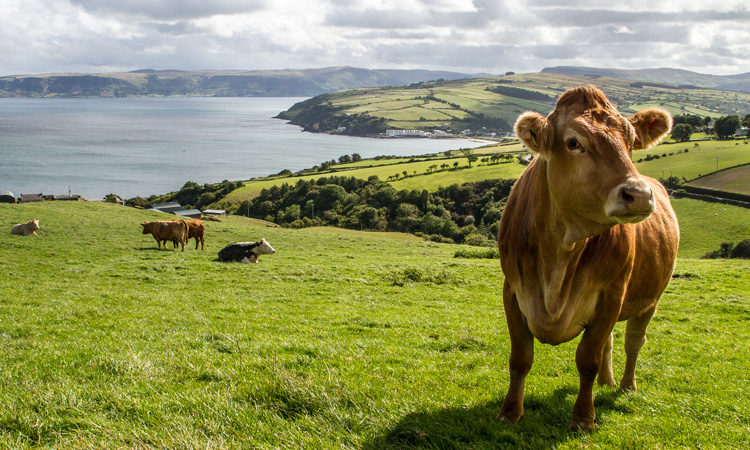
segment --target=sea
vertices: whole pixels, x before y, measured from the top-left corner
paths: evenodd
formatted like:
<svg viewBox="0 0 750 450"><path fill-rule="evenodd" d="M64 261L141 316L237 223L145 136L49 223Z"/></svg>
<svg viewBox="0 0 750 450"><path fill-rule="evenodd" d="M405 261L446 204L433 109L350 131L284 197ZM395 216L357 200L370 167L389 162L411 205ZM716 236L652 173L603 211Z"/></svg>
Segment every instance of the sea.
<svg viewBox="0 0 750 450"><path fill-rule="evenodd" d="M221 98L188 97L184 98L90 98L0 99L0 191L10 191L19 198L21 194L79 195L86 199L99 199L113 193L124 199L178 191L188 180L199 184L243 180L271 175L286 169L296 172L356 152L364 158L386 155L412 156L484 145L480 142L463 139L436 139L414 138L380 139L302 132L300 127L273 117L305 98Z"/></svg>

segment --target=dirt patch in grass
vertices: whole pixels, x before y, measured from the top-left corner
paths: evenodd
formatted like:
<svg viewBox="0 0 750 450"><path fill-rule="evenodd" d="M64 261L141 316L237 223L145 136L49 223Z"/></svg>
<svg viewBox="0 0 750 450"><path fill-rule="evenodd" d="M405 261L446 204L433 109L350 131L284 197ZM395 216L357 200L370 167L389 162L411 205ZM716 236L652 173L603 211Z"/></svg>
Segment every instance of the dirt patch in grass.
<svg viewBox="0 0 750 450"><path fill-rule="evenodd" d="M709 175L690 183L692 186L745 194L750 194L750 165L743 166Z"/></svg>

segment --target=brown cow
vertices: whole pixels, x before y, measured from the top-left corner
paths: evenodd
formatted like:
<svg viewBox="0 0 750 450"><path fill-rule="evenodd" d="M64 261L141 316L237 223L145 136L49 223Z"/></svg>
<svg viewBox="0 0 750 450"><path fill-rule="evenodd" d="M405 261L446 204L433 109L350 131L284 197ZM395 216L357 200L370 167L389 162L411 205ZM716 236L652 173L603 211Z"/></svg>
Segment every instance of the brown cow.
<svg viewBox="0 0 750 450"><path fill-rule="evenodd" d="M188 240L191 238L195 238L195 248L197 251L199 242L201 246L201 250L204 250L205 228L202 220L186 220L189 228L188 236Z"/></svg>
<svg viewBox="0 0 750 450"><path fill-rule="evenodd" d="M191 238L195 238L196 243L195 249L198 250L199 241L201 246L201 250L204 250L205 228L202 220L184 220L187 222L189 229L188 236L188 240ZM177 243L175 240L173 243L173 247L177 247Z"/></svg>
<svg viewBox="0 0 750 450"><path fill-rule="evenodd" d="M188 238L188 226L186 220L177 220L175 221L167 221L145 222L141 224L143 228L142 234L146 234L151 233L157 242L157 246L160 250L163 242L164 244L164 248L166 251L166 241L180 242L183 251Z"/></svg>
<svg viewBox="0 0 750 450"><path fill-rule="evenodd" d="M575 356L580 379L578 396L573 408L571 429L594 430L593 385L596 377L600 385L615 386L611 362L614 325L618 321L627 321L625 336L626 365L620 385L622 390L636 391L635 370L638 354L645 341L646 328L655 311L658 300L668 283L674 268L679 240L678 224L665 189L656 181L638 173L631 159L632 150L649 148L669 132L672 120L668 113L657 109L644 110L627 119L620 115L600 90L593 87L578 87L562 94L553 112L546 118L536 113L527 112L520 116L515 127L516 133L537 156L520 177L511 192L501 220L498 240L502 269L505 275L503 298L511 344L509 389L496 419L516 424L523 413L524 380L532 365L534 340L555 345L571 340L584 331Z"/></svg>

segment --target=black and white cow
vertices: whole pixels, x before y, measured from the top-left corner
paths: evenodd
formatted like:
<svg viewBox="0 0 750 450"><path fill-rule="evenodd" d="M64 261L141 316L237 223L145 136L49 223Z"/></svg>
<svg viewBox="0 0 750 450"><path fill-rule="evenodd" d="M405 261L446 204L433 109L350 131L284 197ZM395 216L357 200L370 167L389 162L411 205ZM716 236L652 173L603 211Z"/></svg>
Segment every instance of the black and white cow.
<svg viewBox="0 0 750 450"><path fill-rule="evenodd" d="M218 256L220 261L227 262L257 263L260 255L267 254L271 254L275 253L275 249L263 238L260 242L241 242L229 244L219 251Z"/></svg>

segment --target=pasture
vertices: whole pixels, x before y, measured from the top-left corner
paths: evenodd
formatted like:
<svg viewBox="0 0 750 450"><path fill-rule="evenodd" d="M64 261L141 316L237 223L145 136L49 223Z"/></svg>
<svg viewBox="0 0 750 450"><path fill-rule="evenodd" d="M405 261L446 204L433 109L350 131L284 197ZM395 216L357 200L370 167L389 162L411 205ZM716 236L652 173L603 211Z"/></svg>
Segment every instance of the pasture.
<svg viewBox="0 0 750 450"><path fill-rule="evenodd" d="M206 251L158 251L153 238L141 234L140 222L164 217L152 212L104 204L65 201L1 206L0 307L0 448L113 449L268 449L331 448L582 449L699 448L738 449L750 447L750 349L750 261L697 260L703 248L715 249L726 237L718 223L699 219L707 205L690 199L674 202L683 227L683 246L674 278L662 299L639 362L639 393L623 394L608 388L596 388L597 432L580 434L566 431L578 383L573 357L577 340L555 347L536 344L536 361L527 381L526 414L517 427L494 422L508 382L507 363L509 347L500 295L503 280L497 259L453 258L460 246L426 242L409 235L317 228L298 230L260 227L238 216L206 224ZM278 251L255 265L219 263L216 252L229 242L258 240L264 236ZM738 235L749 234L750 210L729 208L728 226ZM39 237L11 236L10 225L40 218ZM615 374L623 371L622 324L615 331Z"/></svg>
<svg viewBox="0 0 750 450"><path fill-rule="evenodd" d="M469 168L467 159L458 152L453 152L450 158L443 155L426 155L410 158L367 159L356 163L333 165L333 170L283 176L274 176L246 181L244 186L216 202L211 206L221 209L241 203L244 199L253 198L262 190L285 183L294 184L301 179L315 179L334 175L366 179L371 176L377 176L382 180L391 182L396 189L419 190L425 189L432 191L451 184L505 178L514 179L519 177L524 168L514 158L510 162L497 164L483 164L478 160ZM718 170L750 163L750 144L743 140L731 141L707 141L680 143L666 142L649 150L633 152L633 158L640 173L657 179L672 177L691 180ZM695 185L701 186L711 181L711 188L747 194L748 184L741 170L725 173L723 178L708 180L704 179L696 180ZM517 140L506 143L475 148L472 153L481 159L496 153L507 153L516 155L524 151L525 147ZM446 170L438 168L447 163L452 169ZM659 155L658 159L645 160L649 156ZM458 163L458 170L452 170L454 163ZM427 170L436 165L438 170Z"/></svg>
<svg viewBox="0 0 750 450"><path fill-rule="evenodd" d="M673 176L690 180L719 170L743 164L750 163L750 141L732 140L724 141L718 140L716 141L709 141L678 143L665 143L645 151L638 151L633 153L634 160L645 159L636 166L640 173L659 179ZM648 161L644 161L648 155L657 155L661 158Z"/></svg>
<svg viewBox="0 0 750 450"><path fill-rule="evenodd" d="M545 73L527 73L498 77L474 78L459 80L439 80L403 86L346 90L317 97L300 106L285 112L289 118L308 116L301 124L310 125L330 118L329 114L320 116L312 112L316 105L332 106L335 110L332 115L362 114L372 117L385 119L391 128L431 130L448 126L459 130L476 118L490 119L495 124L482 126L505 128L508 132L519 114L528 110L538 111L545 115L554 108L554 100L561 93L573 87L594 84L603 91L625 116L647 107L658 107L670 111L673 115L687 113L713 117L734 114L744 117L748 112L750 94L738 92L696 88L658 83L636 83L626 80L605 77L573 76ZM504 86L523 90L522 91L502 90Z"/></svg>

